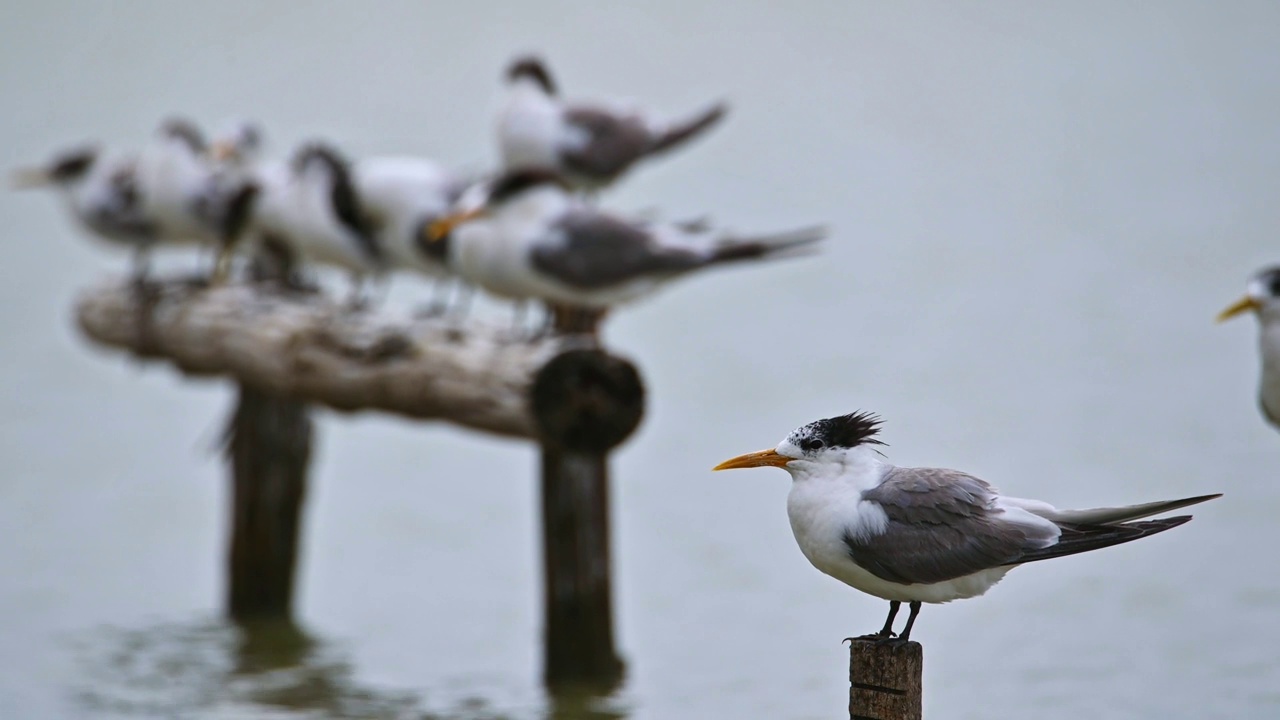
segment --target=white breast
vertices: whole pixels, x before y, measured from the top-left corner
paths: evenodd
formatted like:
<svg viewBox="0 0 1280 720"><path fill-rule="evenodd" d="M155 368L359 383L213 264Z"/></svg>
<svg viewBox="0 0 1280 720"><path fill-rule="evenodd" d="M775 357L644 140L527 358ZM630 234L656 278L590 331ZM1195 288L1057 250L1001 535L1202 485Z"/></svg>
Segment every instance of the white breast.
<svg viewBox="0 0 1280 720"><path fill-rule="evenodd" d="M1261 376L1259 387L1259 400L1271 418L1280 419L1280 318L1274 319L1262 316L1260 324L1259 346L1262 363Z"/></svg>
<svg viewBox="0 0 1280 720"><path fill-rule="evenodd" d="M512 89L505 105L498 115L498 137L503 166L507 169L525 167L541 167L554 168L559 166L559 145L564 139L564 128L561 107L537 89L525 83L518 83Z"/></svg>

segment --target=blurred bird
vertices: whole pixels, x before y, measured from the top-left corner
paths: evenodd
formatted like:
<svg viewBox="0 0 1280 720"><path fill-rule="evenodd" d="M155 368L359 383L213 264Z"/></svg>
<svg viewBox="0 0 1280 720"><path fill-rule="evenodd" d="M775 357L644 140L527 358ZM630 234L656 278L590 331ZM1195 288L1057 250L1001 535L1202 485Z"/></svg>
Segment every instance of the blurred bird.
<svg viewBox="0 0 1280 720"><path fill-rule="evenodd" d="M509 96L498 117L498 138L504 169L545 168L564 176L576 187L593 191L613 183L639 160L674 149L714 126L727 112L726 105L718 103L689 118L672 122L656 120L636 109L563 101L558 97L557 88L544 63L536 57L522 57L508 67Z"/></svg>
<svg viewBox="0 0 1280 720"><path fill-rule="evenodd" d="M378 246L384 254L388 269L412 272L438 281L438 288L445 286L443 280L452 276L445 263L427 249L429 243L425 229L447 216L456 208L470 180L448 170L442 165L429 159L409 157L376 157L357 160L353 166L353 183L366 220ZM432 307L437 311L444 305L439 297Z"/></svg>
<svg viewBox="0 0 1280 720"><path fill-rule="evenodd" d="M1245 296L1221 312L1217 318L1218 322L1223 322L1247 311L1252 311L1259 321L1259 350L1262 364L1258 399L1261 412L1269 423L1280 429L1280 265L1261 269L1255 274L1248 284Z"/></svg>
<svg viewBox="0 0 1280 720"><path fill-rule="evenodd" d="M133 249L133 278L139 282L145 278L149 249L159 240L155 224L146 216L139 187L136 155L117 152L109 153L94 145L82 145L57 154L44 166L19 169L14 173L12 183L16 189L52 187L62 196L68 210L81 225L95 236L115 246Z"/></svg>
<svg viewBox="0 0 1280 720"><path fill-rule="evenodd" d="M1060 510L1042 501L1003 496L987 482L966 473L948 469L895 467L877 449L880 420L870 413L857 413L815 421L795 430L775 448L735 457L713 468L717 470L768 466L784 468L794 479L786 505L794 535L804 555L820 571L856 589L891 602L884 628L862 638L895 645L907 642L922 602L941 603L982 595L1017 565L1108 547L1162 532L1191 520L1190 515L1148 521L1144 518L1217 498L1217 494L1113 508ZM893 622L902 602L910 603L910 614L902 633L893 640Z"/></svg>
<svg viewBox="0 0 1280 720"><path fill-rule="evenodd" d="M428 249L462 279L499 296L515 300L540 299L557 310L563 320L559 330L596 335L598 321L609 308L648 296L665 284L688 273L727 263L792 255L821 240L825 233L820 227L757 237L740 237L687 226L626 219L594 209L575 196L558 176L543 170L512 171L492 184L481 207L452 215L428 227Z"/></svg>
<svg viewBox="0 0 1280 720"><path fill-rule="evenodd" d="M201 132L192 122L172 117L163 123L151 142L143 150L139 158L137 175L143 201L143 213L154 224L159 241L168 244L194 244L221 249L232 247L247 227L251 209L259 191L258 185L245 175L220 173L208 156L208 147ZM220 262L214 271L214 279L218 280L223 268Z"/></svg>
<svg viewBox="0 0 1280 720"><path fill-rule="evenodd" d="M346 159L330 146L313 142L300 148L288 162L275 161L258 165L251 173L261 192L251 212L250 231L264 241L289 252L293 262L326 264L347 270L352 278L352 305L359 305L365 280L371 276L379 276L386 268L385 253L378 243L355 186L352 169Z"/></svg>

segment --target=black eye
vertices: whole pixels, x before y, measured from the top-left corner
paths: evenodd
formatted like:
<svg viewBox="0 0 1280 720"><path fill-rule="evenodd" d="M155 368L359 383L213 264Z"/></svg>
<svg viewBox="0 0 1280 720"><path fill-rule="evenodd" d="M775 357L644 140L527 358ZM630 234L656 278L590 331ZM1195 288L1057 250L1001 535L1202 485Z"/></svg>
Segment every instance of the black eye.
<svg viewBox="0 0 1280 720"><path fill-rule="evenodd" d="M807 452L811 452L820 449L824 447L824 443L822 440L814 438L808 438L800 442L801 449Z"/></svg>

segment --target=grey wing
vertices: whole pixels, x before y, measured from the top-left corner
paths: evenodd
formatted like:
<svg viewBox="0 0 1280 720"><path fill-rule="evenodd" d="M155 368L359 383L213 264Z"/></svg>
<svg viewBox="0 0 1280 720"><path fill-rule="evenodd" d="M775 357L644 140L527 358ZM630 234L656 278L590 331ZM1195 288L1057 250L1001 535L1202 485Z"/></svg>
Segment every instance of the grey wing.
<svg viewBox="0 0 1280 720"><path fill-rule="evenodd" d="M638 117L627 115L618 115L605 110L584 106L566 108L565 121L587 135L587 140L577 147L563 148L560 153L561 159L569 170L595 178L608 179L622 172L649 150L653 140L650 131Z"/></svg>
<svg viewBox="0 0 1280 720"><path fill-rule="evenodd" d="M954 470L927 468L895 468L881 485L863 493L863 499L878 504L889 518L885 532L873 536L846 532L844 540L850 556L857 564L882 579L903 584L925 584L941 582L1017 561L1024 553L1042 548L1055 541L1054 530L1002 520L1003 511L995 507L995 490L981 479Z"/></svg>
<svg viewBox="0 0 1280 720"><path fill-rule="evenodd" d="M652 275L667 275L692 269L707 263L704 256L686 249L660 247L645 228L615 217L593 211L575 210L567 213L550 228L548 237L536 244L531 251L531 262L535 268L569 286L586 290L597 289Z"/></svg>

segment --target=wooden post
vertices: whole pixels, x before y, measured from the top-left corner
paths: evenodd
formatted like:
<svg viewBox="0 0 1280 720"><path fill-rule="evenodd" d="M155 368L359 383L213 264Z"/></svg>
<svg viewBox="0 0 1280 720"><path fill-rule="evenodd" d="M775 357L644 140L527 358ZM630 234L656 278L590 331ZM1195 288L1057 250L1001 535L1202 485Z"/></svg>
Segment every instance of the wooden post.
<svg viewBox="0 0 1280 720"><path fill-rule="evenodd" d="M231 528L227 558L228 567L227 614L238 622L254 621L260 627L263 620L276 627L292 627L291 612L303 505L312 446L313 425L307 403L257 389L241 382L236 406L227 425L225 451L232 481ZM296 290L289 260L265 247L254 259L248 271L254 282L276 284L284 291Z"/></svg>
<svg viewBox="0 0 1280 720"><path fill-rule="evenodd" d="M637 428L643 414L644 387L634 365L597 349L568 350L552 359L537 374L531 389L531 407L541 442L541 476L545 622L544 683L551 688L574 686L615 687L624 675L624 664L615 647L612 610L608 475L608 454Z"/></svg>
<svg viewBox="0 0 1280 720"><path fill-rule="evenodd" d="M227 612L234 621L290 618L299 542L301 512L305 496L307 473L311 453L312 425L307 404L282 398L241 385L238 400L228 425L226 451L231 478L232 494L228 567Z"/></svg>
<svg viewBox="0 0 1280 720"><path fill-rule="evenodd" d="M922 675L923 655L921 643L911 641L900 647L877 645L874 640L850 638L850 697L849 712L851 720L922 720Z"/></svg>

